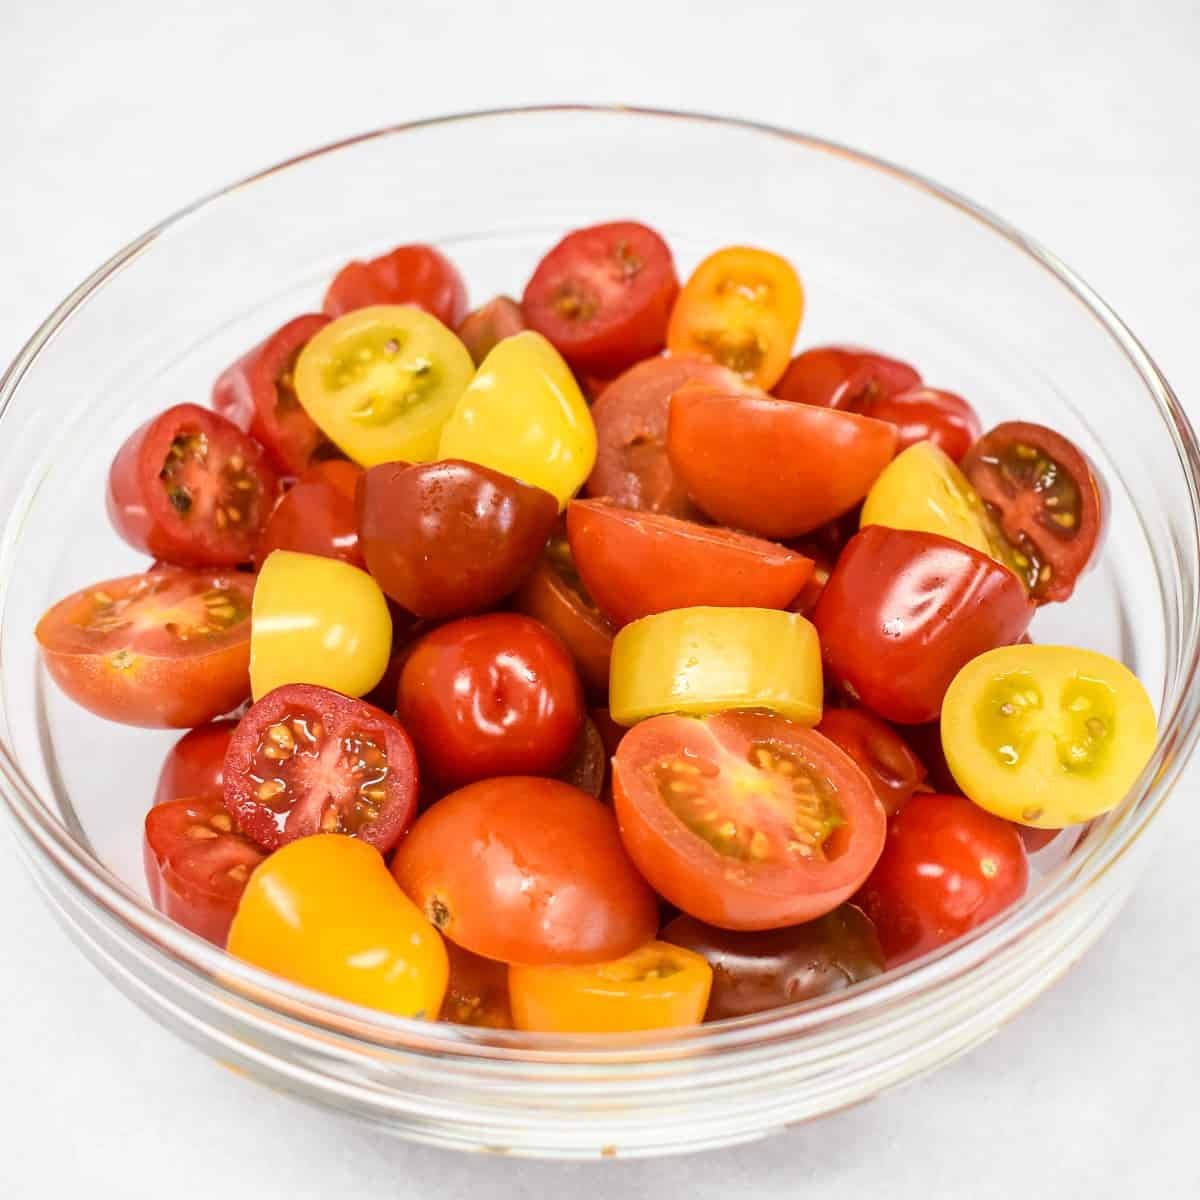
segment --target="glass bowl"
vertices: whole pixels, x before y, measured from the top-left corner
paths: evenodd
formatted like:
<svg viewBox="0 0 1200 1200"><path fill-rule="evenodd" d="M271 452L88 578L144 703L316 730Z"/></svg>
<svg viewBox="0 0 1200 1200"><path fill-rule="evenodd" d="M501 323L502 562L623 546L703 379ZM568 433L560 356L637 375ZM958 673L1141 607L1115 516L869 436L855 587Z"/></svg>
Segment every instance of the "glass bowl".
<svg viewBox="0 0 1200 1200"><path fill-rule="evenodd" d="M451 1147L556 1157L661 1154L738 1142L842 1108L941 1065L987 1037L1077 961L1113 917L1146 862L1149 829L1197 738L1197 444L1191 428L1153 362L1103 301L1048 253L954 193L887 164L814 138L741 121L617 108L558 107L472 114L392 128L309 154L213 195L145 234L84 281L37 331L0 383L0 788L34 879L67 930L93 962L148 1013L222 1061L263 1081L410 1138ZM410 240L434 241L459 264L476 300L521 287L539 256L568 228L626 216L646 221L667 234L684 275L706 251L743 241L784 252L801 270L809 297L802 342L857 341L917 362L930 382L966 394L988 423L1017 416L1047 422L1079 442L1101 467L1112 497L1112 524L1104 553L1070 604L1040 611L1032 631L1037 642L1078 642L1120 657L1137 671L1159 706L1162 735L1154 757L1125 802L1069 846L1062 837L1040 856L1028 897L997 920L931 958L840 994L775 1012L665 1036L541 1037L410 1022L340 1003L231 960L150 908L141 873L140 826L162 758L176 734L111 726L76 708L47 683L31 631L48 604L80 586L145 566L109 529L101 497L111 456L136 424L177 401L205 401L217 372L290 316L317 307L325 284L342 262Z"/></svg>

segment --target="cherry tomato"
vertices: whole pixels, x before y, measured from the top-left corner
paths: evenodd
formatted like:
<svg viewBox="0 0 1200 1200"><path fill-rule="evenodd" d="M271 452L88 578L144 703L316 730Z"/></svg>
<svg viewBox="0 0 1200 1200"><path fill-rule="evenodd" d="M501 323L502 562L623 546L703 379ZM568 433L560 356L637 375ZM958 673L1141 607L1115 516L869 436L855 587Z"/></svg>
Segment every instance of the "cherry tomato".
<svg viewBox="0 0 1200 1200"><path fill-rule="evenodd" d="M615 960L581 966L510 966L509 985L515 1026L521 1030L556 1033L613 1033L677 1028L698 1025L703 1019L714 974L704 957L678 946L655 940Z"/></svg>
<svg viewBox="0 0 1200 1200"><path fill-rule="evenodd" d="M570 233L543 257L525 288L522 305L529 326L547 338L574 369L609 377L642 359L658 353L665 343L667 324L679 287L671 252L661 236L644 225L623 221L583 228Z"/></svg>
<svg viewBox="0 0 1200 1200"><path fill-rule="evenodd" d="M1010 559L1037 601L1063 601L1072 594L1076 580L1092 561L1105 524L1105 506L1099 482L1087 459L1069 440L1042 425L1012 421L995 427L971 449L962 466L1011 547Z"/></svg>
<svg viewBox="0 0 1200 1200"><path fill-rule="evenodd" d="M358 493L358 522L368 569L388 596L419 617L440 618L485 610L514 591L534 567L558 516L558 503L551 494L485 467L457 459L413 466L400 463L375 466L365 474Z"/></svg>
<svg viewBox="0 0 1200 1200"><path fill-rule="evenodd" d="M250 708L231 740L225 762L225 805L247 835L269 851L296 839L319 833L338 833L358 837L386 853L405 832L415 812L418 787L417 763L410 738L394 718L370 705L325 688L300 683L276 689Z"/></svg>
<svg viewBox="0 0 1200 1200"><path fill-rule="evenodd" d="M1032 826L1055 829L1088 821L1121 803L1156 747L1157 727L1153 705L1143 686L1126 666L1100 653L1070 647L1021 645L991 651L964 665L947 691L942 720L942 741L949 767L962 790L978 805L997 816Z"/></svg>
<svg viewBox="0 0 1200 1200"><path fill-rule="evenodd" d="M836 744L852 758L870 781L887 815L892 816L903 806L926 777L926 767L900 735L890 726L866 709L825 709L817 730Z"/></svg>
<svg viewBox="0 0 1200 1200"><path fill-rule="evenodd" d="M281 549L338 559L360 568L365 565L360 547L355 506L356 489L363 470L355 464L345 461L319 462L307 469L280 499L265 526L257 548L256 558L261 564L273 551Z"/></svg>
<svg viewBox="0 0 1200 1200"><path fill-rule="evenodd" d="M967 661L988 650L1018 641L1034 613L1020 581L1004 566L956 541L928 533L869 526L856 535L846 547L817 604L812 619L819 634L825 667L831 681L884 719L903 724L919 724L937 717L950 682Z"/></svg>
<svg viewBox="0 0 1200 1200"><path fill-rule="evenodd" d="M1011 824L992 816L961 796L924 793L915 795L891 821L882 855L856 900L875 923L889 968L933 951L983 923L1022 898L1028 883L1028 865L1020 836Z"/></svg>
<svg viewBox="0 0 1200 1200"><path fill-rule="evenodd" d="M895 393L920 386L921 375L907 363L862 349L838 346L825 346L808 349L795 357L772 390L774 395L786 400L865 414L873 403Z"/></svg>
<svg viewBox="0 0 1200 1200"><path fill-rule="evenodd" d="M199 936L224 947L229 928L250 874L264 858L263 850L239 832L233 819L225 810L219 797L176 798L154 806L147 815L144 824L144 864L151 900L159 911Z"/></svg>
<svg viewBox="0 0 1200 1200"><path fill-rule="evenodd" d="M568 758L582 727L584 712L582 690L570 657L556 637L536 621L519 614L495 613L451 622L426 635L414 646L402 671L398 697L398 715L415 740L423 765L438 784L455 786L499 775L554 774Z"/></svg>
<svg viewBox="0 0 1200 1200"><path fill-rule="evenodd" d="M224 757L238 721L227 719L210 722L186 733L172 748L165 760L159 776L154 803L159 804L182 798L215 799L220 802L224 794Z"/></svg>
<svg viewBox="0 0 1200 1200"><path fill-rule="evenodd" d="M969 403L957 394L926 387L914 387L907 390L881 396L869 402L862 410L868 416L891 423L896 427L899 452L926 440L936 446L956 463L961 460L982 432L979 418Z"/></svg>
<svg viewBox="0 0 1200 1200"><path fill-rule="evenodd" d="M445 947L449 962L449 977L439 1019L444 1022L493 1029L514 1029L509 997L507 965L472 953L447 940Z"/></svg>
<svg viewBox="0 0 1200 1200"><path fill-rule="evenodd" d="M278 479L261 446L223 417L193 404L174 406L139 428L121 447L110 469L107 498L108 512L115 529L132 547L168 563L197 566L232 566L250 561L278 491Z"/></svg>
<svg viewBox="0 0 1200 1200"><path fill-rule="evenodd" d="M594 720L589 716L584 718L584 723L570 756L558 773L559 779L596 798L602 797L606 780L608 755L604 741Z"/></svg>
<svg viewBox="0 0 1200 1200"><path fill-rule="evenodd" d="M249 694L250 616L254 577L243 573L171 568L99 583L71 595L50 608L38 623L36 634L49 675L70 698L98 716L132 725L179 728L198 726L237 707Z"/></svg>
<svg viewBox="0 0 1200 1200"><path fill-rule="evenodd" d="M494 298L482 307L467 314L457 329L458 336L468 350L475 365L479 366L499 342L528 328L519 304L509 297L501 295Z"/></svg>
<svg viewBox="0 0 1200 1200"><path fill-rule="evenodd" d="M272 854L250 880L229 933L228 953L291 981L345 1001L411 1018L435 1020L441 1009L449 971L444 942L392 879L378 850L356 839L334 836L315 836L299 839Z"/></svg>
<svg viewBox="0 0 1200 1200"><path fill-rule="evenodd" d="M336 449L302 408L295 392L294 373L298 355L311 338L330 322L324 314L308 314L293 319L224 371L214 385L212 400L214 409L260 443L267 450L275 467L284 475L300 475L313 463L338 454Z"/></svg>
<svg viewBox="0 0 1200 1200"><path fill-rule="evenodd" d="M660 894L684 912L725 929L771 929L813 919L833 910L860 886L874 866L883 845L887 819L869 781L842 750L823 736L772 714L731 711L702 719L668 716L644 721L624 736L614 764L614 795L621 836L635 864Z"/></svg>
<svg viewBox="0 0 1200 1200"><path fill-rule="evenodd" d="M627 857L610 810L591 797L557 780L518 776L480 781L444 797L420 817L394 856L392 871L404 890L446 937L476 954L510 963L565 964L596 962L625 954L653 938L658 922L656 900Z"/></svg>
<svg viewBox="0 0 1200 1200"><path fill-rule="evenodd" d="M958 793L960 789L949 769L941 743L940 721L936 720L927 723L904 726L902 735L927 769L927 779L931 790L947 793Z"/></svg>
<svg viewBox="0 0 1200 1200"><path fill-rule="evenodd" d="M598 501L572 501L567 508L567 530L574 561L586 587L598 606L618 627L645 616L674 609L701 606L783 608L799 593L812 570L812 561L779 545L730 531L701 525L662 515L617 508Z"/></svg>
<svg viewBox="0 0 1200 1200"><path fill-rule="evenodd" d="M704 1018L708 1021L740 1017L785 1006L841 990L884 972L884 959L874 925L859 908L845 903L824 916L810 922L781 929L758 931L735 931L716 928L685 914L675 918L661 931L660 940L687 948L703 957L713 969L713 984Z"/></svg>
<svg viewBox="0 0 1200 1200"><path fill-rule="evenodd" d="M467 309L467 291L461 276L449 259L429 245L412 244L397 247L388 253L367 261L352 261L340 270L330 285L321 307L328 316L336 318L356 310L379 305L416 305L452 329L462 321Z"/></svg>
<svg viewBox="0 0 1200 1200"><path fill-rule="evenodd" d="M671 466L690 496L704 511L722 523L775 539L805 534L848 511L863 498L892 458L897 438L893 426L861 416L765 397L723 394L714 389L691 384L671 398L667 445Z"/></svg>
<svg viewBox="0 0 1200 1200"><path fill-rule="evenodd" d="M667 333L667 345L672 355L698 355L724 365L758 387L769 389L778 381L786 369L804 308L804 294L800 279L788 261L767 251L745 247L727 247L707 257L694 271L674 304Z"/></svg>

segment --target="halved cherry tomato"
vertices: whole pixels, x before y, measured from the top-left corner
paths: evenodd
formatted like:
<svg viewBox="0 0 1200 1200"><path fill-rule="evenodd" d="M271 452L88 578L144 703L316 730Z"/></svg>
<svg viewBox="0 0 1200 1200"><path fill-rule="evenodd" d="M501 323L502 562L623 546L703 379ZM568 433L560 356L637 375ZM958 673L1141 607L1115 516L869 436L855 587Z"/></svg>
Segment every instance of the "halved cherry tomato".
<svg viewBox="0 0 1200 1200"><path fill-rule="evenodd" d="M574 748L569 758L557 774L557 778L596 798L602 798L608 769L608 755L604 741L594 720L589 716L584 718L584 722Z"/></svg>
<svg viewBox="0 0 1200 1200"><path fill-rule="evenodd" d="M808 349L794 358L772 390L777 397L791 401L854 412L867 413L872 402L921 384L921 375L908 363L863 349L839 346L825 346Z"/></svg>
<svg viewBox="0 0 1200 1200"><path fill-rule="evenodd" d="M994 428L972 448L962 465L1011 547L1009 559L1038 602L1068 600L1077 579L1093 559L1105 525L1105 507L1100 484L1086 457L1067 439L1044 426L1025 422L1007 422Z"/></svg>
<svg viewBox="0 0 1200 1200"><path fill-rule="evenodd" d="M221 801L224 795L223 772L225 755L233 733L239 723L235 720L228 719L210 722L189 731L170 750L161 769L155 793L155 805L186 797Z"/></svg>
<svg viewBox="0 0 1200 1200"><path fill-rule="evenodd" d="M880 801L889 817L894 815L908 800L926 777L926 767L904 740L893 728L866 709L825 709L817 730L834 742L852 758L871 782Z"/></svg>
<svg viewBox="0 0 1200 1200"><path fill-rule="evenodd" d="M617 508L598 501L572 501L567 508L567 528L573 559L584 583L597 605L618 627L650 614L697 606L783 608L798 594L811 573L812 561L781 546L757 538L660 515Z"/></svg>
<svg viewBox="0 0 1200 1200"><path fill-rule="evenodd" d="M655 940L616 960L580 966L510 966L509 987L515 1027L526 1031L559 1033L607 1033L658 1030L699 1025L703 1019L713 979L713 970L702 956L679 946Z"/></svg>
<svg viewBox="0 0 1200 1200"><path fill-rule="evenodd" d="M981 424L973 408L966 400L954 393L926 387L914 387L907 390L883 395L868 402L862 410L865 415L892 423L897 429L898 453L922 441L932 442L957 464L981 434Z"/></svg>
<svg viewBox="0 0 1200 1200"><path fill-rule="evenodd" d="M622 839L639 869L661 895L686 913L725 929L771 929L814 919L836 908L862 884L877 860L885 839L886 817L870 783L846 753L823 736L776 715L734 711L700 719L671 716L644 721L623 738L614 766L614 797Z"/></svg>
<svg viewBox="0 0 1200 1200"><path fill-rule="evenodd" d="M107 495L108 513L117 532L134 548L169 563L199 566L233 566L250 561L276 498L279 480L262 447L225 418L193 404L173 406L135 431L118 451L110 470Z"/></svg>
<svg viewBox="0 0 1200 1200"><path fill-rule="evenodd" d="M889 824L886 844L875 868L855 900L875 923L889 968L944 946L1012 905L1025 893L1029 869L1021 839L1014 826L987 813L962 796L926 793L915 795Z"/></svg>
<svg viewBox="0 0 1200 1200"><path fill-rule="evenodd" d="M611 376L640 360L660 352L665 342L667 325L679 286L670 249L657 233L644 225L622 221L575 230L553 247L539 263L525 289L522 305L527 324L547 338L575 370Z"/></svg>
<svg viewBox="0 0 1200 1200"><path fill-rule="evenodd" d="M355 502L356 487L364 471L356 464L345 461L318 462L307 469L278 502L266 524L258 544L256 559L262 564L273 551L281 549L339 559L359 568L365 566L359 542Z"/></svg>
<svg viewBox="0 0 1200 1200"><path fill-rule="evenodd" d="M501 295L494 298L480 308L468 313L457 328L457 334L468 350L475 365L479 366L499 342L528 328L519 304L509 297Z"/></svg>
<svg viewBox="0 0 1200 1200"><path fill-rule="evenodd" d="M430 618L450 617L487 609L514 591L532 570L559 515L556 497L491 469L457 459L410 466L402 463L374 466L363 476L358 495L358 521L367 567L388 596L419 617Z"/></svg>
<svg viewBox="0 0 1200 1200"><path fill-rule="evenodd" d="M666 443L672 469L692 499L717 521L767 537L786 538L801 535L848 511L864 497L891 460L897 439L892 425L865 417L766 397L724 394L712 388L690 385L672 395Z"/></svg>
<svg viewBox="0 0 1200 1200"><path fill-rule="evenodd" d="M48 673L69 697L98 716L131 725L179 728L195 727L235 708L249 695L250 616L254 577L243 573L167 568L95 584L56 603L39 621L36 632Z"/></svg>
<svg viewBox="0 0 1200 1200"><path fill-rule="evenodd" d="M656 900L624 852L611 811L591 797L557 780L518 776L480 781L442 798L419 818L395 855L392 871L404 890L444 935L472 952L510 963L561 964L597 962L627 953L653 938L658 922Z"/></svg>
<svg viewBox="0 0 1200 1200"><path fill-rule="evenodd" d="M445 325L453 328L461 322L467 309L467 291L460 274L447 257L431 246L423 244L401 245L386 254L367 261L354 260L340 270L328 288L322 306L328 316L336 318L356 310L378 305L414 305L429 313Z"/></svg>
<svg viewBox="0 0 1200 1200"><path fill-rule="evenodd" d="M393 717L365 703L325 688L296 684L276 689L250 708L230 742L225 761L225 805L247 835L268 850L316 833L342 833L358 837L386 853L403 834L415 813L418 784L417 762L410 737Z"/></svg>
<svg viewBox="0 0 1200 1200"><path fill-rule="evenodd" d="M768 390L778 381L786 369L804 309L804 293L800 279L788 260L763 250L746 247L727 247L707 257L694 271L674 304L667 333L667 346L673 355L699 355L724 365L757 386Z"/></svg>
<svg viewBox="0 0 1200 1200"><path fill-rule="evenodd" d="M214 385L212 399L214 409L263 445L281 474L300 475L315 462L337 455L337 450L302 408L295 392L294 373L298 355L311 338L329 323L329 317L322 314L307 314L291 320L223 372Z"/></svg>
<svg viewBox="0 0 1200 1200"><path fill-rule="evenodd" d="M854 537L841 555L812 616L820 637L823 659L830 680L884 719L905 725L930 721L941 711L946 690L959 670L977 654L1018 641L1032 618L1033 608L1019 580L1011 571L960 542L928 533L869 526Z"/></svg>
<svg viewBox="0 0 1200 1200"><path fill-rule="evenodd" d="M447 940L445 946L449 962L449 977L439 1019L444 1022L493 1029L510 1029L514 1028L509 998L508 965L472 953Z"/></svg>
<svg viewBox="0 0 1200 1200"><path fill-rule="evenodd" d="M1100 653L1068 647L1023 645L994 650L964 665L947 691L942 720L942 743L955 780L970 799L998 817L1042 828L1059 828L1087 821L1120 804L1152 754L1158 737L1154 707L1141 683L1123 664Z"/></svg>
<svg viewBox="0 0 1200 1200"><path fill-rule="evenodd" d="M159 911L199 936L224 947L237 906L252 871L264 858L263 850L241 833L218 797L190 797L155 804L145 818L143 852L145 872L151 900Z"/></svg>

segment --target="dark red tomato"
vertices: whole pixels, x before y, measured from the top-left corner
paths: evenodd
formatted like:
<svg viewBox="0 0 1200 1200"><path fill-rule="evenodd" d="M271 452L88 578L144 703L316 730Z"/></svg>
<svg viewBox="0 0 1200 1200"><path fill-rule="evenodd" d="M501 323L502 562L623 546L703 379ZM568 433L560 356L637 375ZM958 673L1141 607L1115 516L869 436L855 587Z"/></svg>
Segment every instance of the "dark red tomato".
<svg viewBox="0 0 1200 1200"><path fill-rule="evenodd" d="M994 428L973 447L962 462L963 470L982 498L1012 549L1011 557L1037 602L1068 600L1077 580L1093 559L1105 525L1106 507L1098 475L1094 473L1087 458L1072 442L1042 425L1009 421Z"/></svg>
<svg viewBox="0 0 1200 1200"><path fill-rule="evenodd" d="M774 1009L838 991L884 972L884 959L873 924L860 909L846 903L814 921L781 929L761 931L733 931L713 927L684 914L674 919L659 933L659 940L687 948L705 957L714 971L705 1021L739 1017Z"/></svg>
<svg viewBox="0 0 1200 1200"><path fill-rule="evenodd" d="M981 434L981 424L972 406L958 394L925 387L919 387L900 392L881 396L867 404L863 413L873 418L889 422L896 427L898 440L897 453L921 441L931 441L958 463Z"/></svg>
<svg viewBox="0 0 1200 1200"><path fill-rule="evenodd" d="M439 1019L444 1022L493 1029L513 1029L509 1000L507 964L474 954L447 940L445 946L449 962L449 976Z"/></svg>
<svg viewBox="0 0 1200 1200"><path fill-rule="evenodd" d="M661 351L665 343L667 324L679 286L670 249L659 235L644 225L622 221L575 230L551 249L538 265L525 289L522 305L527 325L549 339L575 370L609 377Z"/></svg>
<svg viewBox="0 0 1200 1200"><path fill-rule="evenodd" d="M189 731L172 747L163 764L155 793L155 805L186 797L221 801L224 794L224 760L232 735L238 724L236 720L229 719L211 722Z"/></svg>
<svg viewBox="0 0 1200 1200"><path fill-rule="evenodd" d="M300 475L315 461L338 457L339 453L299 403L294 384L294 369L300 353L314 335L330 322L324 314L307 314L291 320L222 373L214 386L212 400L214 409L265 447L275 467L284 475Z"/></svg>
<svg viewBox="0 0 1200 1200"><path fill-rule="evenodd" d="M814 608L845 545L859 529L861 508L857 506L846 513L802 537L789 542L789 547L813 560L813 567L808 580L800 592L788 606L789 610L808 615Z"/></svg>
<svg viewBox="0 0 1200 1200"><path fill-rule="evenodd" d="M360 548L355 499L358 482L363 474L362 468L348 461L319 462L307 469L280 499L267 522L259 542L257 560L260 564L275 550L282 549L338 559L360 568L365 565Z"/></svg>
<svg viewBox="0 0 1200 1200"><path fill-rule="evenodd" d="M570 501L567 510L567 531L573 559L586 588L602 612L618 627L640 618L673 609L698 606L782 608L798 595L811 573L812 561L782 546L750 536L661 515L618 508L599 501Z"/></svg>
<svg viewBox="0 0 1200 1200"><path fill-rule="evenodd" d="M195 405L185 404L171 408L139 428L120 448L109 473L107 500L109 516L118 533L135 548L165 562L188 566L232 566L251 561L278 492L278 478L262 447L225 418Z"/></svg>
<svg viewBox="0 0 1200 1200"><path fill-rule="evenodd" d="M467 312L467 293L464 281L452 262L432 246L421 244L401 245L386 254L367 261L352 260L338 272L325 295L322 307L325 314L334 319L357 309L378 305L415 305L430 313L453 330L460 324Z"/></svg>
<svg viewBox="0 0 1200 1200"><path fill-rule="evenodd" d="M875 923L889 968L940 948L1003 911L1024 895L1028 880L1028 868L1022 840L1013 825L984 811L962 796L924 793L915 795L889 824L887 840L878 863L855 900Z"/></svg>
<svg viewBox="0 0 1200 1200"><path fill-rule="evenodd" d="M436 627L434 623L421 621L406 612L393 602L389 602L393 625L392 647L388 665L379 684L363 697L368 703L389 712L395 712L400 676L405 662L413 647L424 635Z"/></svg>
<svg viewBox="0 0 1200 1200"><path fill-rule="evenodd" d="M883 721L865 709L827 708L816 730L839 746L854 760L870 781L888 816L892 816L903 806L926 777L926 767L900 735Z"/></svg>
<svg viewBox="0 0 1200 1200"><path fill-rule="evenodd" d="M570 757L556 776L563 781L596 798L600 798L604 790L608 767L608 756L603 738L591 716L584 718L583 726Z"/></svg>
<svg viewBox="0 0 1200 1200"><path fill-rule="evenodd" d="M658 926L657 902L623 849L611 811L587 794L557 780L518 776L480 781L444 797L420 817L394 857L392 872L406 893L448 939L473 952L492 959L536 965L590 963L620 957L652 939Z"/></svg>
<svg viewBox="0 0 1200 1200"><path fill-rule="evenodd" d="M863 416L765 397L725 394L711 387L690 385L671 396L666 447L674 474L701 509L721 523L772 538L791 538L811 531L856 506L894 454L896 437L893 426Z"/></svg>
<svg viewBox="0 0 1200 1200"><path fill-rule="evenodd" d="M481 307L467 314L458 327L457 334L466 347L477 367L499 342L528 328L519 304L509 297L501 295L494 298Z"/></svg>
<svg viewBox="0 0 1200 1200"><path fill-rule="evenodd" d="M151 901L160 912L196 934L224 948L237 906L251 872L265 856L262 850L239 831L235 821L224 808L219 798L177 798L153 807L145 818L143 854L145 871Z"/></svg>
<svg viewBox="0 0 1200 1200"><path fill-rule="evenodd" d="M949 793L958 793L960 789L949 769L941 743L940 721L933 721L929 723L905 726L903 736L926 767L928 780L934 790Z"/></svg>
<svg viewBox="0 0 1200 1200"><path fill-rule="evenodd" d="M625 734L615 759L613 778L615 804L622 837L637 867L661 895L684 912L724 929L771 929L811 920L836 908L860 886L876 862L884 840L886 818L869 780L841 749L821 735L778 716L757 712L728 712L705 718L666 716L643 721Z"/></svg>
<svg viewBox="0 0 1200 1200"><path fill-rule="evenodd" d="M596 463L584 487L591 497L605 498L622 507L660 513L693 520L701 515L676 479L667 456L666 443L670 395L688 383L705 383L728 393L754 393L735 372L712 361L685 357L656 357L633 366L606 387L591 408L598 442Z"/></svg>
<svg viewBox="0 0 1200 1200"><path fill-rule="evenodd" d="M386 594L413 614L427 618L440 618L485 610L513 592L532 571L558 518L558 501L548 492L486 467L458 460L413 465L390 463L371 468L363 476L358 491L358 526L367 567Z"/></svg>
<svg viewBox="0 0 1200 1200"><path fill-rule="evenodd" d="M599 798L608 805L613 804L612 783L612 762L619 749L620 744L627 731L626 727L617 725L612 719L607 707L594 707L589 710L589 717L596 727L602 742L605 758L605 776Z"/></svg>
<svg viewBox="0 0 1200 1200"><path fill-rule="evenodd" d="M827 346L806 350L792 360L784 374L772 390L777 397L790 401L854 412L864 412L870 404L886 396L921 385L921 375L909 364L869 351L851 347Z"/></svg>
<svg viewBox="0 0 1200 1200"><path fill-rule="evenodd" d="M238 572L213 572L166 567L146 573L103 582L75 593L52 607L40 620L35 633L49 674L66 694L93 713L114 721L148 727L191 728L232 710L250 695L249 666L250 615L254 576Z"/></svg>
<svg viewBox="0 0 1200 1200"><path fill-rule="evenodd" d="M301 837L319 833L342 833L358 837L386 854L405 832L415 812L419 782L416 758L410 737L394 718L367 703L315 685L295 684L274 689L250 708L232 738L225 762L225 805L247 835L270 851Z"/></svg>
<svg viewBox="0 0 1200 1200"><path fill-rule="evenodd" d="M828 680L883 718L902 724L919 724L937 718L947 687L965 663L988 650L1019 641L1035 611L1018 578L1006 567L960 542L929 533L869 526L849 541L811 616L820 638Z"/></svg>

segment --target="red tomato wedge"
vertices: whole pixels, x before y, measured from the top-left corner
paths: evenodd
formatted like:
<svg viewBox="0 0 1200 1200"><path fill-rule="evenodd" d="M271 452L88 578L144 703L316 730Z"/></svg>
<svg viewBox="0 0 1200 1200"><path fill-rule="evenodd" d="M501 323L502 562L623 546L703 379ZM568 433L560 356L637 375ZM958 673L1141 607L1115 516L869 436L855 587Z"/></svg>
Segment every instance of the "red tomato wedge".
<svg viewBox="0 0 1200 1200"><path fill-rule="evenodd" d="M357 485L364 471L356 463L335 460L317 463L307 469L280 499L267 522L259 542L256 558L260 565L275 550L280 549L335 558L361 568L365 565L360 544L355 502Z"/></svg>
<svg viewBox="0 0 1200 1200"><path fill-rule="evenodd" d="M793 358L782 377L771 391L780 399L854 412L865 412L872 403L882 398L921 385L921 375L907 363L867 350L838 345L810 348Z"/></svg>
<svg viewBox="0 0 1200 1200"><path fill-rule="evenodd" d="M324 313L334 319L357 309L379 305L413 304L425 310L452 329L462 321L467 310L467 290L461 275L447 257L433 247L425 244L408 244L368 261L351 261L338 272L327 291L322 305Z"/></svg>

